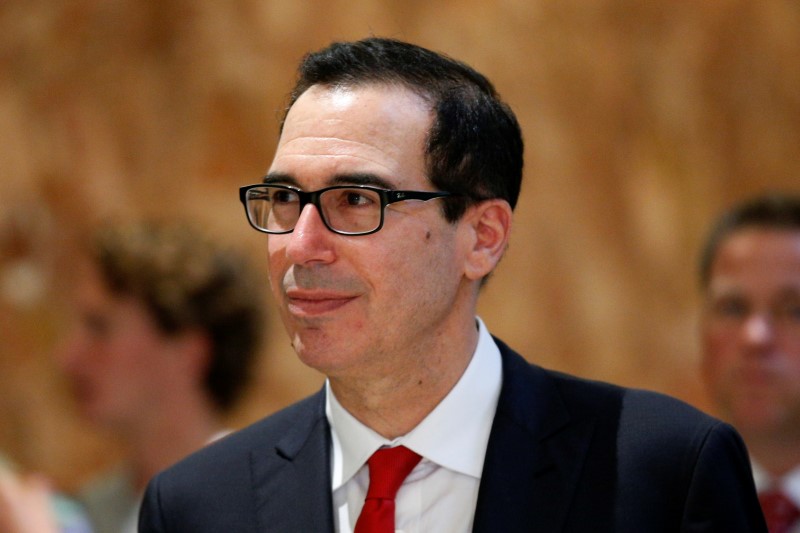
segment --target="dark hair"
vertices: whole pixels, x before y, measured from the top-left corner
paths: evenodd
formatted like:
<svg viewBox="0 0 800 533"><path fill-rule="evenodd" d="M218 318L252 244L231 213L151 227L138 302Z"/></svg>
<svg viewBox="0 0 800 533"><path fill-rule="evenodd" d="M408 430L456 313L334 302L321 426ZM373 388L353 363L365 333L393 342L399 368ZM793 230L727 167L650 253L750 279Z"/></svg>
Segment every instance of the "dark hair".
<svg viewBox="0 0 800 533"><path fill-rule="evenodd" d="M336 42L319 51L306 55L298 68L298 79L290 97L286 114L303 92L315 84L335 87L354 87L367 84L399 84L408 88L430 103L435 116L428 135L426 149L427 171L432 184L438 189L464 195L444 202L444 214L451 223L460 218L469 204L491 198L505 199L514 209L520 192L523 162L523 142L520 128L514 113L501 99L489 80L466 64L418 46L397 40L382 38L370 38L354 42Z"/></svg>
<svg viewBox="0 0 800 533"><path fill-rule="evenodd" d="M701 287L706 288L710 280L711 269L719 248L724 240L732 234L742 229L753 227L774 230L781 230L800 231L800 197L785 193L775 192L749 199L733 207L722 215L713 227L701 252L700 261L700 279Z"/></svg>
<svg viewBox="0 0 800 533"><path fill-rule="evenodd" d="M90 256L110 290L115 294L130 296L140 301L151 314L161 331L169 336L195 327L208 335L212 348L204 385L211 399L221 412L229 410L242 393L251 375L264 321L264 303L259 290L260 280L243 256L223 246L189 226L179 223L146 222L107 224L96 231L91 241Z"/></svg>

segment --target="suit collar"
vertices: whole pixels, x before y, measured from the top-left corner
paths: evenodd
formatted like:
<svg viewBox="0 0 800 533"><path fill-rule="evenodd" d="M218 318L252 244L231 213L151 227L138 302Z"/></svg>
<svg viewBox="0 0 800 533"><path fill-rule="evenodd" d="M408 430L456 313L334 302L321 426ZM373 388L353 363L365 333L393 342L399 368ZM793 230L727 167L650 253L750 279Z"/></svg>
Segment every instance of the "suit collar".
<svg viewBox="0 0 800 533"><path fill-rule="evenodd" d="M524 527L524 531L559 531L563 526L584 461L595 425L594 420L582 420L569 411L552 377L543 369L529 364L502 342L496 339L503 358L503 385L489 443L477 504L473 532L516 531Z"/></svg>

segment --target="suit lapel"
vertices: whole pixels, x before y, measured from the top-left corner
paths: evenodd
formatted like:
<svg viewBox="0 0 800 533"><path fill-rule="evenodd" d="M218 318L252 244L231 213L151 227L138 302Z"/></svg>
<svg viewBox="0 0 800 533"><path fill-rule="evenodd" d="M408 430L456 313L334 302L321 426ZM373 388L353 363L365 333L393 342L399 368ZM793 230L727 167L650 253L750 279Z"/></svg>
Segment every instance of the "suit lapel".
<svg viewBox="0 0 800 533"><path fill-rule="evenodd" d="M324 391L304 401L291 426L273 449L256 450L251 453L252 476L259 527L261 531L297 531L332 532L334 528L332 511L329 449L330 434L324 411Z"/></svg>
<svg viewBox="0 0 800 533"><path fill-rule="evenodd" d="M532 366L497 339L503 358L503 385L489 441L479 493L473 531L477 533L500 531L552 532L562 530L575 491L594 428L593 421L579 421L568 412L553 381L541 368Z"/></svg>

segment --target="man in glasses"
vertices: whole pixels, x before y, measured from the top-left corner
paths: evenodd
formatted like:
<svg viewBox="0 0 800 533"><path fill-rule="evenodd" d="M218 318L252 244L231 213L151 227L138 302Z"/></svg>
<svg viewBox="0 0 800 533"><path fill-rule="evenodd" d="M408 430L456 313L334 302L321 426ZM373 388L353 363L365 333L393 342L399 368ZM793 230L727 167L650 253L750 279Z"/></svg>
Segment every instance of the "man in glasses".
<svg viewBox="0 0 800 533"><path fill-rule="evenodd" d="M304 58L271 167L261 183L239 191L251 226L267 234L271 286L299 359L328 376L323 391L262 421L170 469L150 483L140 521L140 531L412 532L615 531L764 531L744 446L732 428L670 398L576 379L535 367L489 333L475 311L480 288L506 251L521 181L523 144L517 120L486 78L464 64L419 47L394 40L373 38L351 43L337 43Z"/></svg>
<svg viewBox="0 0 800 533"><path fill-rule="evenodd" d="M800 196L776 193L753 198L734 206L721 217L711 232L701 257L700 279L704 300L702 318L703 374L723 416L741 432L752 456L755 479L763 509L772 533L800 533Z"/></svg>

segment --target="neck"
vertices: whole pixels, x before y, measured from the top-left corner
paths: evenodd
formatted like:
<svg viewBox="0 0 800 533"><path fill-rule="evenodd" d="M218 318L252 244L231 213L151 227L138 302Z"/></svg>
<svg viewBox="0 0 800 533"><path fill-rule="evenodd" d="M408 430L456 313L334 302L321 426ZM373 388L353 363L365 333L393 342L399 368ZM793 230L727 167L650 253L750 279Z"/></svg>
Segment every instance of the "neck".
<svg viewBox="0 0 800 533"><path fill-rule="evenodd" d="M459 331L437 336L429 342L416 345L405 354L392 354L391 359L405 364L388 366L378 374L342 378L330 377L330 385L338 401L357 419L387 439L393 439L406 434L419 424L441 401L460 379L470 362L478 342L478 333L473 315Z"/></svg>
<svg viewBox="0 0 800 533"><path fill-rule="evenodd" d="M130 445L130 458L136 490L143 491L147 483L155 474L202 447L217 433L223 429L214 409L203 399L198 399L194 401L183 402L181 406L166 406L153 413L133 430L127 433L127 440Z"/></svg>

